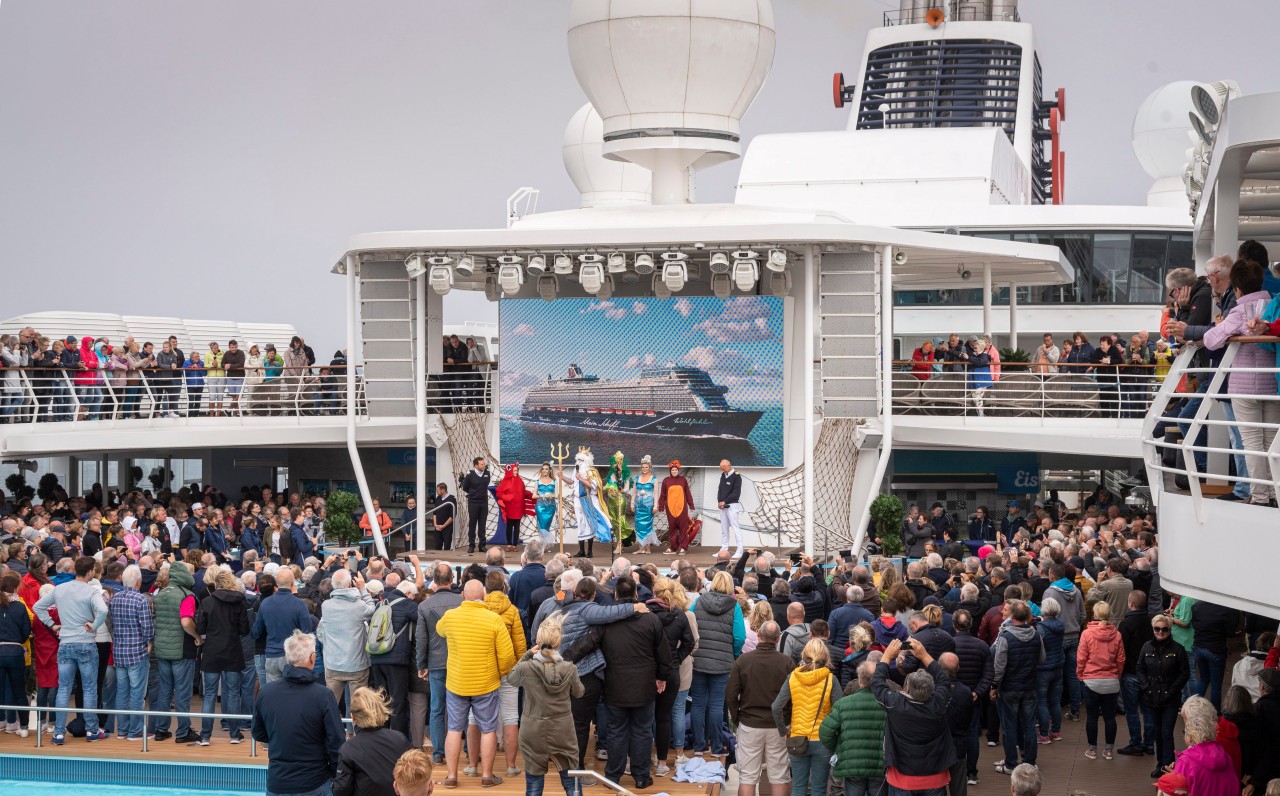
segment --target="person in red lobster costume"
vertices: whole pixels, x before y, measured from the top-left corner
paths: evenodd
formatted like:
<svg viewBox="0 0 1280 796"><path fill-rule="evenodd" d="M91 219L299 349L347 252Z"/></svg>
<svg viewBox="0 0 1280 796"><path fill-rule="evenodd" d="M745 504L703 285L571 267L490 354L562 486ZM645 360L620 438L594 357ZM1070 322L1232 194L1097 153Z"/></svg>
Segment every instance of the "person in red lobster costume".
<svg viewBox="0 0 1280 796"><path fill-rule="evenodd" d="M519 541L521 519L525 516L531 516L535 514L536 501L520 474L520 463L513 463L505 466L502 478L496 486L496 497L505 527L505 534L499 534L497 542L506 546L508 552L516 552Z"/></svg>

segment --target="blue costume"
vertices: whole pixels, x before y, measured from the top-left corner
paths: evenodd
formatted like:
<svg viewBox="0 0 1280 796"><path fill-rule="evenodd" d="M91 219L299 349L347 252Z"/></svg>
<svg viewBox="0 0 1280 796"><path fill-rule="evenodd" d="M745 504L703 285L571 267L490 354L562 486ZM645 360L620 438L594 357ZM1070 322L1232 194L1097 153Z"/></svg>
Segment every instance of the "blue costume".
<svg viewBox="0 0 1280 796"><path fill-rule="evenodd" d="M655 545L660 542L654 529L655 484L656 479L652 475L647 484L638 476L634 481L636 491L634 508L635 514L635 528L638 543L643 546Z"/></svg>
<svg viewBox="0 0 1280 796"><path fill-rule="evenodd" d="M543 540L549 543L553 541L553 525L557 512L556 483L546 484L539 482L537 486L536 514L538 530Z"/></svg>

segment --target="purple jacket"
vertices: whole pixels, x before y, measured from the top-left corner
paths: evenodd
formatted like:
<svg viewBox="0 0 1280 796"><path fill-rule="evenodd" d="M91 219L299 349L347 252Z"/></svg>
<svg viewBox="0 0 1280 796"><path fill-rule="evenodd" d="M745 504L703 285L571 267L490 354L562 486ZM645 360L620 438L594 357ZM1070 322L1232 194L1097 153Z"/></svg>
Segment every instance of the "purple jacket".
<svg viewBox="0 0 1280 796"><path fill-rule="evenodd" d="M1240 789L1239 780L1235 771L1233 762L1223 747L1215 741L1207 741L1189 747L1179 755L1174 770L1186 776L1189 784L1189 796L1238 796Z"/></svg>
<svg viewBox="0 0 1280 796"><path fill-rule="evenodd" d="M1207 349L1216 350L1225 347L1229 337L1248 334L1244 312L1247 306L1258 300L1265 302L1270 299L1270 294L1265 291L1257 291L1240 297L1225 319L1206 332L1203 341ZM1248 372L1233 372L1228 375L1227 395L1274 395L1276 391L1276 380L1270 373ZM1232 364L1232 368L1275 368L1275 356L1258 344L1242 344Z"/></svg>

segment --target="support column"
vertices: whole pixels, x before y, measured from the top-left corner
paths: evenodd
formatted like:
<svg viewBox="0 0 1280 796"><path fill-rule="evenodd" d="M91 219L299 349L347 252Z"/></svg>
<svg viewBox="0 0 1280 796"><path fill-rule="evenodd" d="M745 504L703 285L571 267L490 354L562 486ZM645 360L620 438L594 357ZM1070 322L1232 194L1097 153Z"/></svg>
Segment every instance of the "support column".
<svg viewBox="0 0 1280 796"><path fill-rule="evenodd" d="M814 519L815 510L814 451L815 392L812 374L815 352L815 333L814 318L817 311L816 303L818 275L818 258L815 252L816 247L811 245L805 248L804 259L805 266L803 300L803 353L805 365L803 384L803 414L804 422L803 435L804 457L803 522L804 550L807 555L814 555L815 526Z"/></svg>
<svg viewBox="0 0 1280 796"><path fill-rule="evenodd" d="M1012 283L1008 286L1009 292L1009 332L1010 338L1009 347L1013 349L1018 349L1017 300L1017 285Z"/></svg>
<svg viewBox="0 0 1280 796"><path fill-rule="evenodd" d="M1215 253L1228 253L1234 256L1239 244L1239 204L1241 184L1240 170L1231 168L1225 162L1219 169L1218 178L1214 188L1214 231L1213 248Z"/></svg>
<svg viewBox="0 0 1280 796"><path fill-rule="evenodd" d="M346 435L348 452L364 508L370 520L370 528L378 555L387 557L387 548L373 506L372 498L364 472L356 441L357 390L356 385L357 321L358 304L356 278L358 259L356 255L348 254L345 261L346 275L347 321L346 394L347 424Z"/></svg>
<svg viewBox="0 0 1280 796"><path fill-rule="evenodd" d="M415 431L415 497L417 505L414 531L415 547L419 550L426 550L425 518L427 487L425 454L426 446L426 393L427 387L426 364L426 283L427 277L425 272L414 278L415 300L415 319L410 339L414 349L415 399L416 426Z"/></svg>
<svg viewBox="0 0 1280 796"><path fill-rule="evenodd" d="M984 335L990 336L992 328L992 293L993 289L991 268L989 263L984 263L982 267L983 287L982 321L983 331Z"/></svg>

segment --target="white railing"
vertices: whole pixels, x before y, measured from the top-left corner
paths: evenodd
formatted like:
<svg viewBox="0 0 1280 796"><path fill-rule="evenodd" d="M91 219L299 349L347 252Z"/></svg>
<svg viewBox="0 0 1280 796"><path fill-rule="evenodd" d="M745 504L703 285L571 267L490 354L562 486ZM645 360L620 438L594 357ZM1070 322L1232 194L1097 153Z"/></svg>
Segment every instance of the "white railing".
<svg viewBox="0 0 1280 796"><path fill-rule="evenodd" d="M1154 365L1128 365L1118 370L1088 366L1060 366L1056 372L1038 372L1034 366L1023 363L1001 363L998 376L969 370L945 371L911 369L922 364L904 361L894 363L893 386L893 412L900 415L932 415L971 418L1109 418L1119 421L1137 421L1145 416L1165 377Z"/></svg>
<svg viewBox="0 0 1280 796"><path fill-rule="evenodd" d="M82 385L59 369L20 368L1 372L17 387L0 391L0 422L55 427L64 423L74 426L90 422L129 427L177 418L216 417L232 419L275 416L296 418L346 415L347 393L344 375L282 374L271 380L224 380L219 388L207 378L191 380L184 371L131 371L137 378L116 380L104 373L95 374L102 380ZM429 412L493 411L495 370L429 377L426 388L426 405ZM367 379L357 374L356 412L362 417L370 415L370 405L381 401L405 403L405 398L366 395ZM404 390L412 395L412 381L404 380Z"/></svg>
<svg viewBox="0 0 1280 796"><path fill-rule="evenodd" d="M1232 337L1217 368L1191 366L1200 346L1187 345L1174 362L1166 381L1157 394L1143 424L1142 437L1153 494L1158 502L1160 492L1178 488L1165 481L1184 477L1199 522L1204 523L1207 505L1201 481L1211 479L1224 482L1233 488L1238 484L1271 486L1273 499L1280 494L1280 432L1280 423L1240 420L1227 402L1240 396L1225 393L1229 376L1234 373L1266 374L1274 391L1270 394L1248 395L1249 399L1270 403L1280 401L1276 380L1280 367L1237 367L1233 365L1242 344L1280 344L1280 337ZM1244 464L1248 474L1230 473L1226 467L1202 471L1196 460L1195 453L1203 453L1211 468L1215 459L1225 462L1229 456ZM1227 444L1214 444L1215 428L1228 434ZM1231 438L1238 435L1245 443L1244 448L1231 445ZM1268 445L1259 444L1269 431L1274 436ZM1207 432L1206 445L1195 444L1203 432ZM1162 429L1172 431L1169 437L1181 435L1181 439L1167 438ZM1195 390L1207 380L1207 388Z"/></svg>

